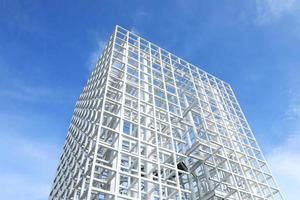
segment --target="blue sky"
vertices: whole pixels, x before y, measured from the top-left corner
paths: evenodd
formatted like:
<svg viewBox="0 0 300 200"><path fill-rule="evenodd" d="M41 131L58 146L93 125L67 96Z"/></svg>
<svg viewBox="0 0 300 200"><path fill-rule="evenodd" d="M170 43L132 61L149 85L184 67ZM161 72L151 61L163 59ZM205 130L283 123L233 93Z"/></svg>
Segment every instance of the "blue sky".
<svg viewBox="0 0 300 200"><path fill-rule="evenodd" d="M300 3L295 0L218 1L220 0L202 1L171 0L167 1L58 1L29 1L5 0L0 3L0 175L1 198L6 199L43 200L47 198L67 131L76 100L88 77L91 69L117 23L196 65L231 84L254 133L287 199L298 200L296 196L300 188L299 166L300 158Z"/></svg>

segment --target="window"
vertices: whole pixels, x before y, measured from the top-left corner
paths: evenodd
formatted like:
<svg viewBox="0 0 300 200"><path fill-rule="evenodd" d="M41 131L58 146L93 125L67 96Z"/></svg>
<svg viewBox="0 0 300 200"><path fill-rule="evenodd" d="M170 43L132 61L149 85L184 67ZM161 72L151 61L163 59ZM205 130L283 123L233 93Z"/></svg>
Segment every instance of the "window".
<svg viewBox="0 0 300 200"><path fill-rule="evenodd" d="M154 91L155 95L159 97L164 99L165 98L165 94L164 94L163 90L161 90L157 88L155 88Z"/></svg>
<svg viewBox="0 0 300 200"><path fill-rule="evenodd" d="M138 89L135 87L128 84L126 86L126 93L131 95L135 97L138 97Z"/></svg>
<svg viewBox="0 0 300 200"><path fill-rule="evenodd" d="M132 58L135 58L133 59L138 60L138 54L134 52L130 51L128 51L128 55Z"/></svg>
<svg viewBox="0 0 300 200"><path fill-rule="evenodd" d="M159 71L161 71L161 66L157 65L159 64L153 63L152 66L153 68Z"/></svg>
<svg viewBox="0 0 300 200"><path fill-rule="evenodd" d="M124 119L123 128L123 133L134 137L137 137L138 133L138 129L137 125L125 120Z"/></svg>
<svg viewBox="0 0 300 200"><path fill-rule="evenodd" d="M130 122L126 121L125 121L123 125L123 133L127 134L128 136L130 133Z"/></svg>
<svg viewBox="0 0 300 200"><path fill-rule="evenodd" d="M173 86L167 85L166 87L167 91L173 94L177 93L176 92L175 88Z"/></svg>
<svg viewBox="0 0 300 200"><path fill-rule="evenodd" d="M138 77L138 73L137 69L136 69L129 67L127 68L127 72L131 75Z"/></svg>

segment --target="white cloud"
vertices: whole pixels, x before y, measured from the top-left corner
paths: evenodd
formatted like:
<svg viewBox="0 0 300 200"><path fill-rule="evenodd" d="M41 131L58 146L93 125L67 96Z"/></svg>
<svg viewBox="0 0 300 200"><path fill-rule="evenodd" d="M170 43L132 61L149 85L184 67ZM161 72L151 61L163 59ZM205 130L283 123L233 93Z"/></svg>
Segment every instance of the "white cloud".
<svg viewBox="0 0 300 200"><path fill-rule="evenodd" d="M60 85L56 84L50 83L46 80L40 80L40 77L37 76L37 71L33 70L29 74L22 72L21 73L11 65L7 64L4 60L0 54L0 80L2 81L0 85L0 98L5 101L7 100L12 102L10 103L15 103L18 101L36 103L50 103L50 104L62 102L70 98L74 99L75 97L70 92L70 90L61 88Z"/></svg>
<svg viewBox="0 0 300 200"><path fill-rule="evenodd" d="M297 5L296 7L297 1L295 0L256 0L256 8L257 16L255 22L260 25L269 23L270 22L281 17L285 14L289 13L295 10L296 10Z"/></svg>
<svg viewBox="0 0 300 200"><path fill-rule="evenodd" d="M59 151L56 146L45 141L28 138L22 135L13 135L8 134L0 136L0 149L1 153L0 160L0 177L1 199L11 199L34 200L46 200L50 191L52 181L55 174L55 171L58 160Z"/></svg>
<svg viewBox="0 0 300 200"><path fill-rule="evenodd" d="M133 27L129 30L132 32L137 35L141 34L140 33L140 31L135 27Z"/></svg>
<svg viewBox="0 0 300 200"><path fill-rule="evenodd" d="M46 88L39 86L32 86L23 82L24 81L16 81L18 82L12 84L9 88L3 88L0 92L0 96L7 98L11 98L15 100L19 100L35 102L41 102L49 101L49 100L53 101L53 97L55 96L53 92L50 88Z"/></svg>
<svg viewBox="0 0 300 200"><path fill-rule="evenodd" d="M299 165L300 161L300 132L298 135L294 135L288 138L283 144L276 148L267 155L267 159L274 176L278 183L280 188L287 200L299 200L299 195L298 193L300 189L300 169Z"/></svg>
<svg viewBox="0 0 300 200"><path fill-rule="evenodd" d="M152 17L151 18L151 13L150 13L143 8L140 8L136 10L134 14L133 12L132 19L132 21L133 23L129 29L129 30L137 35L140 35L141 33L139 29L136 27L139 27L140 24L144 24L148 22Z"/></svg>
<svg viewBox="0 0 300 200"><path fill-rule="evenodd" d="M142 9L138 9L135 15L137 16L135 17L140 17L141 18L146 17L150 17L150 12L149 14L146 10Z"/></svg>
<svg viewBox="0 0 300 200"><path fill-rule="evenodd" d="M296 94L298 93L292 90L290 92L289 90L290 102L290 103L286 113L285 114L285 118L283 119L292 121L295 120L300 120L300 94ZM300 131L300 128L299 129Z"/></svg>
<svg viewBox="0 0 300 200"><path fill-rule="evenodd" d="M0 57L0 70L1 68L0 79L9 80L9 84L4 82L0 89L0 98L10 101L13 104L20 100L23 101L21 109L10 110L2 109L0 113L0 181L1 195L0 199L44 200L47 200L55 173L61 150L61 145L54 144L53 140L52 133L56 132L55 136L61 130L54 119L45 115L43 110L37 109L29 109L24 102L52 102L61 99L66 99L62 95L62 91L52 89L40 84L34 84L34 80L28 80L25 78L12 77L14 70L7 66ZM1 106L5 108L5 104Z"/></svg>
<svg viewBox="0 0 300 200"><path fill-rule="evenodd" d="M50 190L49 184L41 181L35 178L26 176L26 174L17 174L13 173L11 174L1 174L0 177L1 197L4 199L12 199L33 200L46 200Z"/></svg>
<svg viewBox="0 0 300 200"><path fill-rule="evenodd" d="M100 57L106 45L106 42L103 40L99 39L97 42L97 48L95 48L95 49L90 55L88 62L88 69L91 70L94 68Z"/></svg>
<svg viewBox="0 0 300 200"><path fill-rule="evenodd" d="M276 147L266 155L267 159L275 178L277 181L287 200L299 200L300 182L300 125L300 96L294 93L290 93L290 104L284 117L282 123L283 123L282 128L283 133L286 138L280 145Z"/></svg>

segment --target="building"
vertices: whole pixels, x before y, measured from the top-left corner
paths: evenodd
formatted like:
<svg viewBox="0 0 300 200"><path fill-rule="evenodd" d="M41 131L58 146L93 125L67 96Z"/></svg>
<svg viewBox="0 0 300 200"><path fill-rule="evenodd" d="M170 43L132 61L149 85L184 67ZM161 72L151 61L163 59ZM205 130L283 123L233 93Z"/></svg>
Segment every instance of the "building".
<svg viewBox="0 0 300 200"><path fill-rule="evenodd" d="M54 200L130 200L134 199L207 200L235 199L246 200L279 200L283 199L258 145L229 84L211 75L197 67L121 27L117 26L81 94L77 102L49 199Z"/></svg>

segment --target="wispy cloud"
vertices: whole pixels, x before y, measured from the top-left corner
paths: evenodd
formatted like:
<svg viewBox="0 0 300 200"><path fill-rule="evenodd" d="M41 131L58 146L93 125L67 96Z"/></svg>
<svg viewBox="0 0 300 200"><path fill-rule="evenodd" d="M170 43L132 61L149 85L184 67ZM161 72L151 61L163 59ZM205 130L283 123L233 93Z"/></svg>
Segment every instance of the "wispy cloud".
<svg viewBox="0 0 300 200"><path fill-rule="evenodd" d="M151 14L144 9L140 8L141 9L138 9L135 15L137 16L135 17L149 17L150 15Z"/></svg>
<svg viewBox="0 0 300 200"><path fill-rule="evenodd" d="M59 101L66 99L66 97L71 96L70 94L67 94L68 90L64 90L53 84L50 85L48 81L42 81L32 74L36 74L36 72L24 73L20 73L22 74L17 76L14 74L18 74L18 70L14 69L12 65L8 65L0 55L0 97L2 100L19 101L37 103L37 102L46 103L56 103ZM29 73L30 79L28 76Z"/></svg>
<svg viewBox="0 0 300 200"><path fill-rule="evenodd" d="M4 173L0 174L0 182L1 192L2 190L1 198L6 199L12 199L33 200L46 200L48 196L50 189L49 184L42 181L34 177L28 176L25 174L17 174L15 173L3 174Z"/></svg>
<svg viewBox="0 0 300 200"><path fill-rule="evenodd" d="M26 83L21 83L20 81L16 81L19 83L12 84L9 88L3 88L0 92L0 97L13 99L14 100L18 100L34 102L42 102L49 101L51 98L52 102L55 95L52 90L49 89L51 88L47 88L40 86L33 86Z"/></svg>
<svg viewBox="0 0 300 200"><path fill-rule="evenodd" d="M290 103L284 116L282 122L282 131L286 131L283 133L286 139L280 145L276 147L272 150L266 156L276 180L278 181L280 187L288 200L298 200L299 196L298 194L300 187L300 175L299 171L300 155L300 95L294 92L290 92Z"/></svg>
<svg viewBox="0 0 300 200"><path fill-rule="evenodd" d="M51 186L59 156L61 145L54 144L54 135L59 135L61 129L59 123L56 122L57 116L53 117L46 111L37 106L37 103L41 103L45 107L67 97L67 92L50 87L46 81L42 83L33 76L29 79L25 76L15 76L15 71L0 58L0 97L1 101L0 124L0 177L1 199L43 200L47 199ZM28 102L33 103L34 107L28 106ZM21 102L20 106L16 105Z"/></svg>
<svg viewBox="0 0 300 200"><path fill-rule="evenodd" d="M28 138L22 134L7 134L0 137L0 148L1 154L0 163L0 177L1 199L12 199L35 200L46 200L51 188L51 182L54 176L55 170L55 166L57 165L59 152L58 148L53 144L49 143L49 141L45 141L32 138Z"/></svg>
<svg viewBox="0 0 300 200"><path fill-rule="evenodd" d="M106 42L104 40L100 39L97 40L97 45L95 49L91 53L88 60L88 69L91 70L94 68L100 57L106 45Z"/></svg>
<svg viewBox="0 0 300 200"><path fill-rule="evenodd" d="M276 180L278 181L279 185L287 199L292 200L298 200L299 198L298 192L300 188L300 175L299 171L300 155L300 148L299 150L300 142L300 134L298 133L287 138L285 142L281 145L276 148L267 155L267 159L269 163Z"/></svg>
<svg viewBox="0 0 300 200"><path fill-rule="evenodd" d="M132 23L131 28L129 28L130 31L138 35L142 34L141 33L141 30L137 27L141 27L152 18L151 15L146 9L142 8L139 8L133 13L132 18Z"/></svg>
<svg viewBox="0 0 300 200"><path fill-rule="evenodd" d="M269 23L273 21L274 20L278 19L284 15L293 11L297 9L298 4L296 0L256 0L256 8L257 16L255 20L255 22L259 25L261 25Z"/></svg>
<svg viewBox="0 0 300 200"><path fill-rule="evenodd" d="M140 35L140 31L135 27L133 27L129 30L132 32L138 35Z"/></svg>
<svg viewBox="0 0 300 200"><path fill-rule="evenodd" d="M286 112L285 115L284 119L287 120L300 120L300 94L298 94L298 91L296 92L292 90L290 92L289 90L290 103ZM299 126L299 130L300 132L300 128Z"/></svg>

